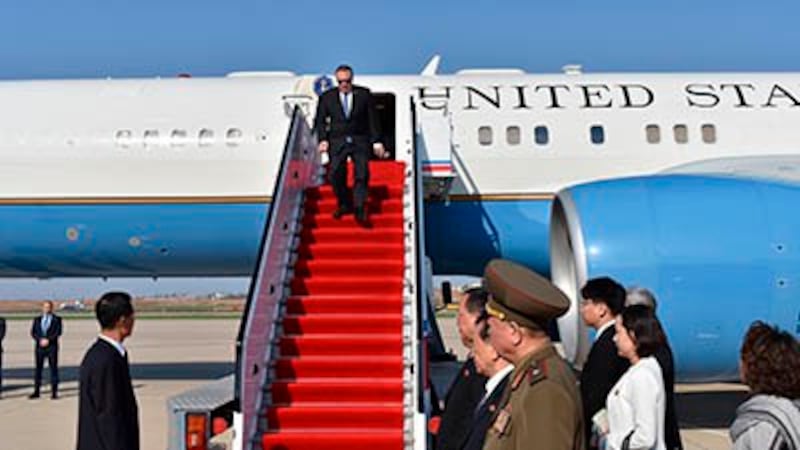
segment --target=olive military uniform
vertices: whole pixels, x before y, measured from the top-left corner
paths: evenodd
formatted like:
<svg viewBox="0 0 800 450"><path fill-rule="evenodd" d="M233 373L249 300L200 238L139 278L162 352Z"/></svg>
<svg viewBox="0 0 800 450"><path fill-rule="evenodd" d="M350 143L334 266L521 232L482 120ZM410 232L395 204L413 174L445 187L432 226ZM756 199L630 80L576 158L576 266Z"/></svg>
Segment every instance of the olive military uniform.
<svg viewBox="0 0 800 450"><path fill-rule="evenodd" d="M549 342L545 345L525 356L517 363L498 409L487 432L484 450L585 450L582 405L575 377L571 369ZM486 308L489 315L501 320L514 322L523 327L535 330L546 330L548 322L564 314L569 307L569 299L548 280L520 265L507 260L493 260L486 267L484 279L490 298Z"/></svg>

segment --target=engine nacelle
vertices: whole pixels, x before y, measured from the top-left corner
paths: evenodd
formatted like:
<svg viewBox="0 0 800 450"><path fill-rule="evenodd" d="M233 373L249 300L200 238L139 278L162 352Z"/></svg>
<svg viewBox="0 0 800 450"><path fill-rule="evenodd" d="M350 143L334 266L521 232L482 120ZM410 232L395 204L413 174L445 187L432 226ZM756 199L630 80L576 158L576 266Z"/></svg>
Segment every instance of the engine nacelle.
<svg viewBox="0 0 800 450"><path fill-rule="evenodd" d="M559 332L567 356L578 366L583 363L590 347L589 336L579 314L580 288L589 278L606 275L614 277L626 286L637 285L653 290L658 302L658 311L675 354L678 377L684 381L736 380L740 346L745 332L753 320L764 320L796 334L800 331L800 184L740 177L703 175L660 175L590 183L570 188L559 193L553 203L550 236L551 278L572 300L570 311L559 320Z"/></svg>

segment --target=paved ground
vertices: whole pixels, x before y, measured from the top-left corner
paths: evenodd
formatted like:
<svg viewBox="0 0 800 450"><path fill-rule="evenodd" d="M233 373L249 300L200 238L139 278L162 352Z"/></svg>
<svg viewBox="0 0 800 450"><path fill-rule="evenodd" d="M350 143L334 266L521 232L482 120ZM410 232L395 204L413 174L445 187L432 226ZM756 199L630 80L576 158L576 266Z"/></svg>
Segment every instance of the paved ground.
<svg viewBox="0 0 800 450"><path fill-rule="evenodd" d="M172 395L232 372L233 346L239 320L141 320L137 322L134 336L126 343L129 348L135 387L139 403L142 434L142 449L165 449L167 432L166 399ZM93 340L97 331L94 321L86 320L66 321L61 355L63 399L52 401L46 395L40 400L27 400L32 384L32 343L28 336L29 322L11 321L4 345L5 392L0 404L0 450L61 450L74 448L77 409L76 388L77 367L84 351ZM744 399L745 391L738 385L679 386L678 406L684 439L688 450L720 450L730 448L726 430L737 404ZM461 353L453 318L446 318L441 320L447 346ZM452 374L453 365L436 368L438 383L446 385Z"/></svg>
<svg viewBox="0 0 800 450"><path fill-rule="evenodd" d="M136 323L134 334L126 344L129 349L135 388L140 410L142 449L165 449L167 434L166 399L170 396L232 372L235 336L238 329L238 320L141 320ZM62 398L54 401L49 399L49 387L40 400L26 399L32 391L33 344L28 334L30 323L26 321L9 321L7 337L4 341L4 387L3 398L0 402L0 450L61 450L74 448L77 419L77 370L84 351L94 340L97 333L96 322L91 320L65 320L60 359L62 382L61 386Z"/></svg>

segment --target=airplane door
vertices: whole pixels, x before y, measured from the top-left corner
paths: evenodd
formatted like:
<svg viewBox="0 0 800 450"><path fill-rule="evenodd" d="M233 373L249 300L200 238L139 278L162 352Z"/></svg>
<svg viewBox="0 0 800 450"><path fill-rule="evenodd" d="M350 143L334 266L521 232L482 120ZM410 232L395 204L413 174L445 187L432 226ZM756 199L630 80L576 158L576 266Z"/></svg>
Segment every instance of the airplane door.
<svg viewBox="0 0 800 450"><path fill-rule="evenodd" d="M454 142L453 137L453 128L452 115L447 108L433 110L424 108L416 108L415 142L422 168L424 189L426 198L441 198L446 196L449 192L456 175L452 159Z"/></svg>

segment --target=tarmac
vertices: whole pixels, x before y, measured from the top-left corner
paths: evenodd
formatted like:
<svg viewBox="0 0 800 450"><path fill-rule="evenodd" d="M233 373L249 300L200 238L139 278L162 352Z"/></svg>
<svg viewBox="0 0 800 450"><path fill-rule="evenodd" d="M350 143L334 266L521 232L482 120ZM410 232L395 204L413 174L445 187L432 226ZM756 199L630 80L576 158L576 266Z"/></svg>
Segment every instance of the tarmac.
<svg viewBox="0 0 800 450"><path fill-rule="evenodd" d="M142 449L166 449L168 428L166 402L168 397L221 377L233 371L234 341L238 328L238 319L143 319L136 322L133 336L124 343L129 351L135 390L139 404ZM5 351L3 357L4 386L3 397L0 401L0 450L61 450L74 448L77 422L77 372L84 352L97 336L97 326L94 320L65 320L60 357L61 373L60 400L49 399L48 370L44 374L45 388L40 399L30 400L26 397L32 392L33 360L33 343L29 336L30 321L9 321L7 336L3 343ZM746 398L746 390L737 384L679 385L677 405L686 450L721 450L730 448L727 430L738 404ZM439 318L446 346L463 358L464 354L458 339L454 317ZM436 385L446 386L455 373L457 364L435 366Z"/></svg>

